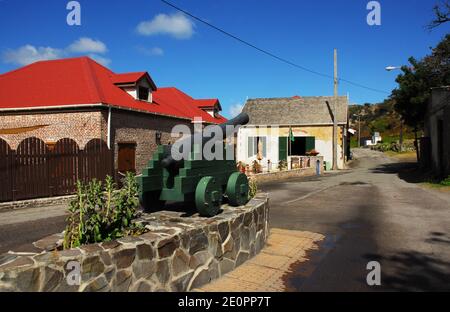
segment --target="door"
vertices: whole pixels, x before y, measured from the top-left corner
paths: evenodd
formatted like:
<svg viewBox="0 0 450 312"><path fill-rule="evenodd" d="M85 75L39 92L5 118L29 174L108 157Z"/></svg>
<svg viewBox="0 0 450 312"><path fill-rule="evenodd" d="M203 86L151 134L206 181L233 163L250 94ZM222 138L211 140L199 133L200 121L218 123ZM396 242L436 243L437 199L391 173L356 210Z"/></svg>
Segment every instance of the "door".
<svg viewBox="0 0 450 312"><path fill-rule="evenodd" d="M129 171L133 172L134 174L136 171L135 164L136 144L134 143L119 143L118 146L118 171L123 174L124 174Z"/></svg>
<svg viewBox="0 0 450 312"><path fill-rule="evenodd" d="M288 137L279 137L279 161L283 160L286 161L287 161L288 145Z"/></svg>

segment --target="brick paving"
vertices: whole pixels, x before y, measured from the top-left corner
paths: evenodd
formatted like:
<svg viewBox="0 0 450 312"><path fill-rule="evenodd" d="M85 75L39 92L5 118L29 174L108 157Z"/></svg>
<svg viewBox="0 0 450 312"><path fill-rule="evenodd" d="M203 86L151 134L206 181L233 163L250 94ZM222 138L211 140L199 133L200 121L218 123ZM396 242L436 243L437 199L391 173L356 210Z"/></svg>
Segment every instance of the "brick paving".
<svg viewBox="0 0 450 312"><path fill-rule="evenodd" d="M307 251L318 249L317 243L325 238L323 235L311 232L280 229L276 228L272 228L265 248L256 256L231 272L216 280L200 288L193 290L203 292L278 292L286 290L282 277L289 272L292 264L308 261L307 255Z"/></svg>

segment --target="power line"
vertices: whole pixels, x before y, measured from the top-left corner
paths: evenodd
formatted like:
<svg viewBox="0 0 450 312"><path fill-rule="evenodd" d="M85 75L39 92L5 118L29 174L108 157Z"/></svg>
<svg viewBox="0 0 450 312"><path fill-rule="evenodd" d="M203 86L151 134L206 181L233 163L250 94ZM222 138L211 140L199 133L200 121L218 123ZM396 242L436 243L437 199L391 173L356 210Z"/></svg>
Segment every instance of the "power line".
<svg viewBox="0 0 450 312"><path fill-rule="evenodd" d="M183 9L180 8L169 2L165 0L160 0L165 4L181 12L202 23L220 32L225 35L234 39L254 49L275 59L282 62L304 71L320 76L325 78L334 79L334 77L305 67L295 63L268 51L258 47L251 43L236 36L196 16ZM389 92L373 88L348 80L341 78L339 78L340 81L362 88L375 92L386 94L389 94Z"/></svg>

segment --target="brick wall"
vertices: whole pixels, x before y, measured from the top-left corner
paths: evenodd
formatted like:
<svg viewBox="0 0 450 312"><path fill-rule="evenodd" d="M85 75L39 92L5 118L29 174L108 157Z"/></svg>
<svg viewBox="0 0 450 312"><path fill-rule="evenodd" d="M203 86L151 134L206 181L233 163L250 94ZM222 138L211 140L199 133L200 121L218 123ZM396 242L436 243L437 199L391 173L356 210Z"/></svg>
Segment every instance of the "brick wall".
<svg viewBox="0 0 450 312"><path fill-rule="evenodd" d="M149 114L142 114L130 111L117 110L113 110L111 118L112 119L111 128L112 141L114 142L114 151L115 167L117 170L118 164L118 144L122 142L131 142L136 143L136 169L138 173L147 165L157 147L156 140L156 132L161 131L161 144L167 144L175 141L171 136L172 129L175 125L182 124L189 126L193 125L189 120L185 120ZM104 110L103 115L104 132L107 132L107 125L108 112Z"/></svg>
<svg viewBox="0 0 450 312"><path fill-rule="evenodd" d="M106 133L103 133L101 127L102 114L99 109L88 111L60 111L33 113L27 112L12 114L0 114L0 131L6 129L10 131L14 129L15 134L0 134L0 137L9 143L11 149L15 150L22 140L33 136L43 140L45 142L55 142L60 139L65 138L71 138L75 140L81 150L90 139L97 138L106 140Z"/></svg>
<svg viewBox="0 0 450 312"><path fill-rule="evenodd" d="M97 108L83 111L50 111L11 113L0 115L0 130L14 131L16 134L0 134L0 137L9 143L11 149L15 150L23 139L34 136L46 142L55 142L63 138L70 138L76 141L80 149L84 149L87 142L92 139L97 138L107 141L107 130L108 110ZM166 144L175 140L171 136L171 131L174 126L180 124L192 126L191 122L186 120L123 110L112 109L111 138L113 143L115 168L118 168L118 142L136 142L136 168L138 173L144 168L156 149L156 132L161 131L161 143Z"/></svg>

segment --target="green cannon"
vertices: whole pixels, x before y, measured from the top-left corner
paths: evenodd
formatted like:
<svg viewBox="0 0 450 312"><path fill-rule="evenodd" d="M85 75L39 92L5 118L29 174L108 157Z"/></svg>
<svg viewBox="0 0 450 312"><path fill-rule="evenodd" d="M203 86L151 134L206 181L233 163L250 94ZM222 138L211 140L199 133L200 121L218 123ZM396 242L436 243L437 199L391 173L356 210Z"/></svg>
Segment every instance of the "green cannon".
<svg viewBox="0 0 450 312"><path fill-rule="evenodd" d="M197 210L201 216L211 217L217 214L223 201L227 201L232 206L240 206L247 203L249 187L246 175L238 172L234 159L228 160L223 156L224 160L207 160L199 151L210 138L204 137L202 133L197 133L177 143L181 154L185 145L192 147L187 156L178 160L172 154L172 145L160 145L147 166L137 178L139 185L139 199L142 207L146 212L161 210L167 201L195 203ZM231 136L235 132L229 133L229 126L240 126L248 123L249 119L247 113L242 113L236 117L223 124L209 127L216 127L217 133L221 133L220 140L225 140L227 136Z"/></svg>

